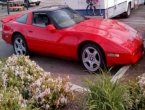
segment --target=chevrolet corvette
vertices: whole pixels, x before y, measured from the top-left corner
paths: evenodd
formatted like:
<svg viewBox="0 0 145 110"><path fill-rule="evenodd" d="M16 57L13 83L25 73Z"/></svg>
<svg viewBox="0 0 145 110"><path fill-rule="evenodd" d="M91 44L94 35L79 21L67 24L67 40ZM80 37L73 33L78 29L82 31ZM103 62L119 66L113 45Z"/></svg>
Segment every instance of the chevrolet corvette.
<svg viewBox="0 0 145 110"><path fill-rule="evenodd" d="M142 56L144 52L143 51L143 39L141 35L135 30L129 26L116 20L105 19L95 18L88 18L81 15L67 6L59 6L54 6L42 7L38 9L31 11L23 13L8 16L2 19L1 18L2 26L2 38L8 43L13 45L14 50L15 54L20 54L27 55L31 52L35 52L47 55L49 55L66 59L70 59L80 61L87 71L91 72L95 72L102 68L117 65L135 64Z"/></svg>

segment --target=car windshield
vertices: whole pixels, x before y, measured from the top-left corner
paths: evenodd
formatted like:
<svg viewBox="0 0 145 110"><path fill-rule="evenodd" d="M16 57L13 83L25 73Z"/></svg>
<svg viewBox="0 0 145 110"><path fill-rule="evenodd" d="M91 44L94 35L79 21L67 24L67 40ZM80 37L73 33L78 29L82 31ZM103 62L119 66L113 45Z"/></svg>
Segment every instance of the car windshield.
<svg viewBox="0 0 145 110"><path fill-rule="evenodd" d="M56 10L51 12L51 15L50 15L57 26L58 27L60 28L64 28L72 26L85 20L85 17L82 16L75 11L69 8L64 8L62 9Z"/></svg>

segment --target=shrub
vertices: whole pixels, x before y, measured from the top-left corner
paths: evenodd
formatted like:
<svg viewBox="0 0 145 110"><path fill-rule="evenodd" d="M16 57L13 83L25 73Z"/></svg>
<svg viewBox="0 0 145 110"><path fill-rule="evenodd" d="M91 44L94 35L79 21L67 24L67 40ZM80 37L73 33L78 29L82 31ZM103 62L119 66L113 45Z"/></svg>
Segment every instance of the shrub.
<svg viewBox="0 0 145 110"><path fill-rule="evenodd" d="M88 94L87 101L87 106L88 110L125 110L126 107L125 106L127 101L129 100L127 96L126 96L127 91L126 87L121 85L122 84L116 83L111 82L111 76L103 74L101 77L95 79L97 80L93 82L92 81L88 81L88 86L90 90Z"/></svg>
<svg viewBox="0 0 145 110"><path fill-rule="evenodd" d="M23 99L20 93L19 94L19 90L16 88L10 87L6 89L1 89L0 92L0 110L31 110L27 108L26 107L26 101L24 100Z"/></svg>
<svg viewBox="0 0 145 110"><path fill-rule="evenodd" d="M0 70L2 68L3 64L3 62L1 58L0 60Z"/></svg>
<svg viewBox="0 0 145 110"><path fill-rule="evenodd" d="M14 56L8 58L3 66L2 65L0 80L1 82L0 93L2 97L2 101L0 101L0 106L2 109L13 110L35 110L39 109L46 110L54 110L60 108L68 103L69 101L73 96L73 91L71 91L71 87L69 81L69 77L62 78L58 77L56 78L52 77L50 73L46 72L33 61L31 61L28 57L24 56L16 56L12 55ZM8 108L11 107L11 109Z"/></svg>
<svg viewBox="0 0 145 110"><path fill-rule="evenodd" d="M98 78L97 76L96 81L88 81L88 86L90 91L88 92L87 97L87 110L144 110L145 108L145 74L144 74L141 76L135 81L130 81L126 84L118 82L115 82L115 83L111 81L111 76L110 76L107 74L100 75L102 76Z"/></svg>
<svg viewBox="0 0 145 110"><path fill-rule="evenodd" d="M130 99L128 102L127 106L126 107L127 110L145 110L142 108L145 108L145 95L142 89L141 88L140 84L136 81L130 81L128 84L128 89L129 93L128 96Z"/></svg>

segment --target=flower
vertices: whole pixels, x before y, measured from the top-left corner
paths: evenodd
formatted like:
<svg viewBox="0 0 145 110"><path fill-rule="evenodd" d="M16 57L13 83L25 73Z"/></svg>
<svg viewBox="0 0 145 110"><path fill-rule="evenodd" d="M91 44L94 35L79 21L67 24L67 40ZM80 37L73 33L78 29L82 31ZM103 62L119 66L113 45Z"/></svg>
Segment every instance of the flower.
<svg viewBox="0 0 145 110"><path fill-rule="evenodd" d="M62 106L67 104L70 97L70 93L71 95L73 91L71 91L70 86L69 80L69 76L68 76L64 78L58 77L54 78L53 75L52 77L50 72L48 72L44 71L35 61L31 61L28 56L21 56L13 55L7 59L5 64L3 65L1 70L2 74L0 74L1 75L0 78L2 78L3 91L4 92L0 93L0 99L1 101L3 97L4 98L7 98L9 101L9 98L5 97L4 93L5 93L6 90L9 94L9 89L13 92L9 95L12 95L12 99L16 100L18 102L17 104L21 107L18 109L22 110L21 109L26 107L30 104L35 105L39 105L35 108L41 109L42 108L46 110L48 109L52 109L55 107L56 109ZM2 102L0 101L0 102L0 106L3 101ZM1 66L1 61L0 64Z"/></svg>
<svg viewBox="0 0 145 110"><path fill-rule="evenodd" d="M64 97L64 95L61 99L60 97L60 103L63 104L67 104L67 98Z"/></svg>

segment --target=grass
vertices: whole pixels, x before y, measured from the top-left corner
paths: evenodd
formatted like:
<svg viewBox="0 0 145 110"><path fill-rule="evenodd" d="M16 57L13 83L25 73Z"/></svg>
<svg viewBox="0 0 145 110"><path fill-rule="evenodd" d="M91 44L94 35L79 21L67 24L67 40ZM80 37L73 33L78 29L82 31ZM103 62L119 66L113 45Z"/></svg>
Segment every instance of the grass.
<svg viewBox="0 0 145 110"><path fill-rule="evenodd" d="M90 90L90 91L87 96L87 110L125 110L125 106L124 106L126 102L126 100L129 100L124 95L127 91L126 87L118 83L115 83L111 82L111 76L106 74L102 74L99 79L97 78L96 77L96 81L87 81L88 87Z"/></svg>

